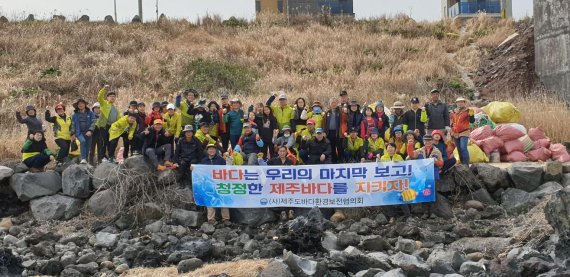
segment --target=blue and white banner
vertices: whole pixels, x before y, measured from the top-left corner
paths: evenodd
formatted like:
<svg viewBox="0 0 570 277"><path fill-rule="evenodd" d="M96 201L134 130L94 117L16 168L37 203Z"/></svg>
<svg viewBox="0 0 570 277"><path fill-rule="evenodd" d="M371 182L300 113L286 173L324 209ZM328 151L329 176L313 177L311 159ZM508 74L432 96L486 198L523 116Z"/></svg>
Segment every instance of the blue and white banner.
<svg viewBox="0 0 570 277"><path fill-rule="evenodd" d="M225 166L193 165L192 177L195 201L197 205L211 207L246 208L281 207L318 207L325 208L356 207L409 204L435 201L434 159L424 159L392 163L373 163L297 166Z"/></svg>

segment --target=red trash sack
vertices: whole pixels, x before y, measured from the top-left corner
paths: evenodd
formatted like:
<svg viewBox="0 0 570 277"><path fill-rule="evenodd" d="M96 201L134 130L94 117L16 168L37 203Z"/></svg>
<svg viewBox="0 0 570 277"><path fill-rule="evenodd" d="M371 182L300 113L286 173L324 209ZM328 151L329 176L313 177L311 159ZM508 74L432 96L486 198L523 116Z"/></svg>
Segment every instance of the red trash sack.
<svg viewBox="0 0 570 277"><path fill-rule="evenodd" d="M490 137L493 136L493 131L489 125L485 125L485 126L474 129L471 133L470 136L471 139L476 141L480 141Z"/></svg>
<svg viewBox="0 0 570 277"><path fill-rule="evenodd" d="M540 127L536 127L538 128L533 128L529 129L528 134L530 138L534 141L540 140L541 139L545 139L547 138L545 133L543 129Z"/></svg>
<svg viewBox="0 0 570 277"><path fill-rule="evenodd" d="M561 144L553 144L550 146L550 150L552 154L552 159L561 162L561 163L570 162L570 155L567 150L565 146Z"/></svg>
<svg viewBox="0 0 570 277"><path fill-rule="evenodd" d="M528 158L523 152L515 151L505 155L501 155L501 162L524 162L528 161Z"/></svg>
<svg viewBox="0 0 570 277"><path fill-rule="evenodd" d="M534 162L539 161L547 161L552 156L551 151L546 148L538 148L540 149L533 150L527 153L527 158L528 156L529 160Z"/></svg>
<svg viewBox="0 0 570 277"><path fill-rule="evenodd" d="M540 139L534 142L533 146L533 150L535 150L541 148L549 148L551 144L550 139L546 138L544 139Z"/></svg>
<svg viewBox="0 0 570 277"><path fill-rule="evenodd" d="M507 153L511 153L516 151L519 152L524 152L524 146L522 142L520 140L516 139L514 140L513 140L505 142L503 148L506 152Z"/></svg>
<svg viewBox="0 0 570 277"><path fill-rule="evenodd" d="M504 141L510 141L518 139L524 136L525 134L520 130L512 126L506 125L500 125L495 128L495 135Z"/></svg>
<svg viewBox="0 0 570 277"><path fill-rule="evenodd" d="M488 155L494 151L495 151L504 146L504 142L499 138L495 136L491 136L491 137L485 139L481 141L481 147L484 152Z"/></svg>

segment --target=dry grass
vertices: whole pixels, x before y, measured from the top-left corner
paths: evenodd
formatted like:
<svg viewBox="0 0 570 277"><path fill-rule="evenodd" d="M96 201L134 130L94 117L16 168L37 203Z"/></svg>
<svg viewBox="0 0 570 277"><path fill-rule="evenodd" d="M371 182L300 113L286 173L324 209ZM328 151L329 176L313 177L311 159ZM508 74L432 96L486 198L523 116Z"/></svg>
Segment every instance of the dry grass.
<svg viewBox="0 0 570 277"><path fill-rule="evenodd" d="M182 275L178 275L176 267L158 268L153 269L139 268L132 269L120 276L127 277L149 277L162 276L166 277L171 276L196 277L206 277L223 273L225 273L233 277L256 277L260 271L268 265L268 260L243 260L235 262L230 262L215 264L208 264L190 273Z"/></svg>
<svg viewBox="0 0 570 277"><path fill-rule="evenodd" d="M15 124L14 111L29 103L35 104L42 115L47 105L51 110L58 101L69 103L80 94L93 103L98 89L105 82L117 88L119 93L119 107L126 108L128 101L134 99L149 102L156 100L174 101L175 93L183 87L182 81L192 74L186 70L189 63L199 58L207 61L234 64L257 73L258 77L248 89L235 91L231 86L201 92L209 98L218 98L220 92L227 90L243 99L245 103L255 103L266 99L271 91L284 90L294 98L301 95L309 101L319 100L325 101L342 89L347 89L353 98L369 103L382 99L390 105L397 99L419 96L423 99L430 89L437 86L446 87L449 82L460 77L454 60L449 58L449 53L457 53L455 60L462 60L461 64L470 71L477 69L480 52L468 48L472 41L483 47L493 47L509 35L514 25L509 21L494 21L482 15L470 22L464 34L459 35L460 26L450 21L430 22L417 22L403 15L360 21L311 18L289 23L285 17L264 15L243 27L228 27L215 16L204 17L198 25L183 21L165 21L160 24L114 25L99 23L80 24L61 22L8 23L0 27L0 84L4 89L0 91L0 125L4 131L0 137L6 143L0 146L0 158L18 158L26 127ZM563 135L549 129L546 121L533 123L544 126L552 137L563 139ZM455 98L454 91L443 93L450 100ZM48 142L53 142L49 131Z"/></svg>

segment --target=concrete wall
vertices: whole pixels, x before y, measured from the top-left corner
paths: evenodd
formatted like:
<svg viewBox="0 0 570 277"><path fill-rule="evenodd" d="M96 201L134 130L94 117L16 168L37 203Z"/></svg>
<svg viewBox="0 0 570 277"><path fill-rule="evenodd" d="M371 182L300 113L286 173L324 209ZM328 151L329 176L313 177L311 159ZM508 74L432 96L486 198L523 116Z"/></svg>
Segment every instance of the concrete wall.
<svg viewBox="0 0 570 277"><path fill-rule="evenodd" d="M534 0L535 40L535 65L536 71L542 82L549 88L558 92L568 101L570 101L570 1L566 0Z"/></svg>

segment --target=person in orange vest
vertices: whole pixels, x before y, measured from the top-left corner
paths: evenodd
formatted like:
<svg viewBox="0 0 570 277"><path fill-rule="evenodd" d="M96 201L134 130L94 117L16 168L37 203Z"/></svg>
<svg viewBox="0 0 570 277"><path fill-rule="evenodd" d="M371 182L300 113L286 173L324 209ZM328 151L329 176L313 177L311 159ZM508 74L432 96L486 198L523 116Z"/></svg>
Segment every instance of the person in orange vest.
<svg viewBox="0 0 570 277"><path fill-rule="evenodd" d="M465 165L469 165L469 159L468 144L470 133L470 124L475 123L474 113L473 109L468 108L466 99L462 97L458 97L456 101L457 107L453 112L451 118L451 135L454 139L457 147L461 163Z"/></svg>

